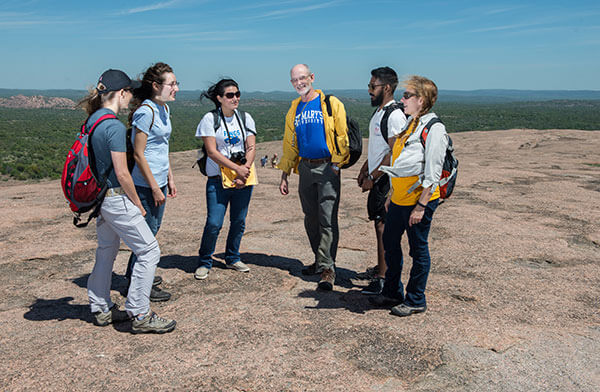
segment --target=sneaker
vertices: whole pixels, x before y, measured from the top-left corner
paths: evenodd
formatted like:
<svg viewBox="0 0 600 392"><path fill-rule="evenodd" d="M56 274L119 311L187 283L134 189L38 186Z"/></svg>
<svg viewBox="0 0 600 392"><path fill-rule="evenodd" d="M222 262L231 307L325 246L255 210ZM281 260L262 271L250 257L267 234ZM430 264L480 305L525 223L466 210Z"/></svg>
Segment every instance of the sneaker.
<svg viewBox="0 0 600 392"><path fill-rule="evenodd" d="M318 268L316 262L306 267L301 270L302 275L316 275L321 273L321 272Z"/></svg>
<svg viewBox="0 0 600 392"><path fill-rule="evenodd" d="M150 301L153 302L162 302L167 301L171 298L171 294L168 292L161 289L157 286L152 286L151 292L150 295Z"/></svg>
<svg viewBox="0 0 600 392"><path fill-rule="evenodd" d="M250 270L248 266L244 263L241 261L237 261L237 262L230 264L226 264L226 267L230 269L233 269L240 272L249 272Z"/></svg>
<svg viewBox="0 0 600 392"><path fill-rule="evenodd" d="M160 334L170 332L174 330L176 325L176 321L163 318L159 317L155 312L150 311L144 318L140 320L135 316L132 322L131 332L135 334L142 333L156 333Z"/></svg>
<svg viewBox="0 0 600 392"><path fill-rule="evenodd" d="M369 302L374 306L380 308L390 308L394 306L398 305L402 303L402 301L394 298L388 297L382 294L372 296L368 298Z"/></svg>
<svg viewBox="0 0 600 392"><path fill-rule="evenodd" d="M418 306L416 307L407 305L403 303L393 307L392 306L391 313L395 315L402 317L409 316L412 314L425 312L427 308L426 305L422 306Z"/></svg>
<svg viewBox="0 0 600 392"><path fill-rule="evenodd" d="M377 277L372 280L368 286L362 290L362 294L369 295L378 295L382 293L384 285L385 279L380 277Z"/></svg>
<svg viewBox="0 0 600 392"><path fill-rule="evenodd" d="M209 269L206 267L202 266L197 268L194 275L195 279L202 280L206 279L208 277Z"/></svg>
<svg viewBox="0 0 600 392"><path fill-rule="evenodd" d="M318 284L318 289L324 290L327 291L331 291L333 288L334 283L335 279L335 271L332 269L324 269L322 273L321 274L321 278Z"/></svg>
<svg viewBox="0 0 600 392"><path fill-rule="evenodd" d="M126 311L119 310L118 306L115 304L108 310L110 311L104 312L99 311L93 313L93 323L98 326L106 326L112 323L116 322L120 322L129 320L130 318Z"/></svg>
<svg viewBox="0 0 600 392"><path fill-rule="evenodd" d="M379 273L379 269L378 265L373 267L367 268L365 272L358 273L357 275L357 279L367 280L371 280L377 277Z"/></svg>

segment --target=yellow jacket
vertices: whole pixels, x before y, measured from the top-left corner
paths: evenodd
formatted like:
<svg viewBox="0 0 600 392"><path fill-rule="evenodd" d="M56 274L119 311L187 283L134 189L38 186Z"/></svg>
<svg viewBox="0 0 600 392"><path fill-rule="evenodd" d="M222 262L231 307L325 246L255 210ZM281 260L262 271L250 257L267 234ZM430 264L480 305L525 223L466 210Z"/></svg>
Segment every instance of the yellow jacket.
<svg viewBox="0 0 600 392"><path fill-rule="evenodd" d="M332 157L332 162L341 166L349 161L349 143L347 133L347 125L345 108L341 101L332 95L330 101L332 112L332 116L328 116L327 107L325 101L325 94L320 90L314 90L320 95L321 103L321 108L323 115L326 140L327 145ZM277 167L288 174L293 170L298 173L297 167L300 161L294 122L297 108L301 100L300 96L292 102L286 117L283 144L283 155L280 162Z"/></svg>

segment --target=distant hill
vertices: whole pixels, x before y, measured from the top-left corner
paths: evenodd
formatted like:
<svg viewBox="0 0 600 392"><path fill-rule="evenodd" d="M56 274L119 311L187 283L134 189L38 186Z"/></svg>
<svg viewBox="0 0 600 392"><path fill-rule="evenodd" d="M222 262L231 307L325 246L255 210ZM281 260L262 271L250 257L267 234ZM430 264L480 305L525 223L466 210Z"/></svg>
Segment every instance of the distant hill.
<svg viewBox="0 0 600 392"><path fill-rule="evenodd" d="M439 102L491 103L500 103L534 101L569 100L600 100L600 91L590 90L520 90L498 89L489 89L485 90L441 90L439 94ZM29 96L40 96L65 98L77 101L86 95L86 91L69 89L57 90L0 89L0 98L7 98L18 95ZM294 91L249 92L243 91L243 97L252 99L270 101L290 101L298 96ZM361 101L369 101L367 90L353 89L345 89L343 90L326 90L326 92L343 98ZM198 100L202 90L184 90L177 94L178 100Z"/></svg>

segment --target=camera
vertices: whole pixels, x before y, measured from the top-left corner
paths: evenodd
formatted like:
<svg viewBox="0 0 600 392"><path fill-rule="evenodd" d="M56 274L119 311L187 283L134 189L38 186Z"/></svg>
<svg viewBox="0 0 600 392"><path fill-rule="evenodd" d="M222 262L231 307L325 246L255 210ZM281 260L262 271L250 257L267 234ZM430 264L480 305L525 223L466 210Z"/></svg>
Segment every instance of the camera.
<svg viewBox="0 0 600 392"><path fill-rule="evenodd" d="M246 164L247 161L246 158L245 152L241 151L237 151L239 152L232 153L230 159L233 162L237 164Z"/></svg>

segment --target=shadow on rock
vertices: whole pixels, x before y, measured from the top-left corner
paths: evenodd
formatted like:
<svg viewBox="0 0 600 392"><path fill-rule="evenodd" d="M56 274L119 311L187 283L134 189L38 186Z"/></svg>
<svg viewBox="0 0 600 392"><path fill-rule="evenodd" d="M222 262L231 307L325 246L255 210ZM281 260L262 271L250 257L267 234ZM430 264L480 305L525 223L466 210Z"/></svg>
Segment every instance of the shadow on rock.
<svg viewBox="0 0 600 392"><path fill-rule="evenodd" d="M261 253L241 253L241 259L247 264L251 264L264 267L276 268L282 270L288 271L290 275L300 278L305 281L312 282L318 282L319 278L319 275L314 275L310 276L304 275L301 272L305 265L300 260L276 255L269 255ZM356 272L345 268L336 267L336 280L335 284L347 288L353 288L354 286L350 279L356 279ZM224 254L219 254L214 257L224 258Z"/></svg>
<svg viewBox="0 0 600 392"><path fill-rule="evenodd" d="M306 290L299 293L297 297L306 298L313 298L318 302L316 306L306 306L305 309L346 309L352 313L363 314L368 310L372 309L365 296L361 294L359 290L353 290L346 292L337 292L334 285L334 291Z"/></svg>
<svg viewBox="0 0 600 392"><path fill-rule="evenodd" d="M64 297L57 299L37 299L34 303L29 306L29 311L24 314L25 319L33 321L43 321L54 320L63 321L69 319L73 319L85 321L91 323L92 319L88 305L71 304L70 302L75 298L71 297Z"/></svg>
<svg viewBox="0 0 600 392"><path fill-rule="evenodd" d="M162 256L158 265L158 267L166 269L179 269L187 273L194 273L198 265L198 256L166 255L168 256Z"/></svg>
<svg viewBox="0 0 600 392"><path fill-rule="evenodd" d="M124 275L119 275L112 271L111 284L111 290L115 290L121 292L126 292L128 288L128 281ZM87 285L88 279L90 274L84 274L77 278L73 279L73 283L82 288L87 289Z"/></svg>
<svg viewBox="0 0 600 392"><path fill-rule="evenodd" d="M73 297L64 297L57 299L37 299L34 303L29 306L29 311L24 314L25 319L33 321L46 321L53 320L62 321L71 319L84 321L90 324L93 324L92 316L89 305L71 304ZM110 325L119 332L131 332L131 323L127 321Z"/></svg>

